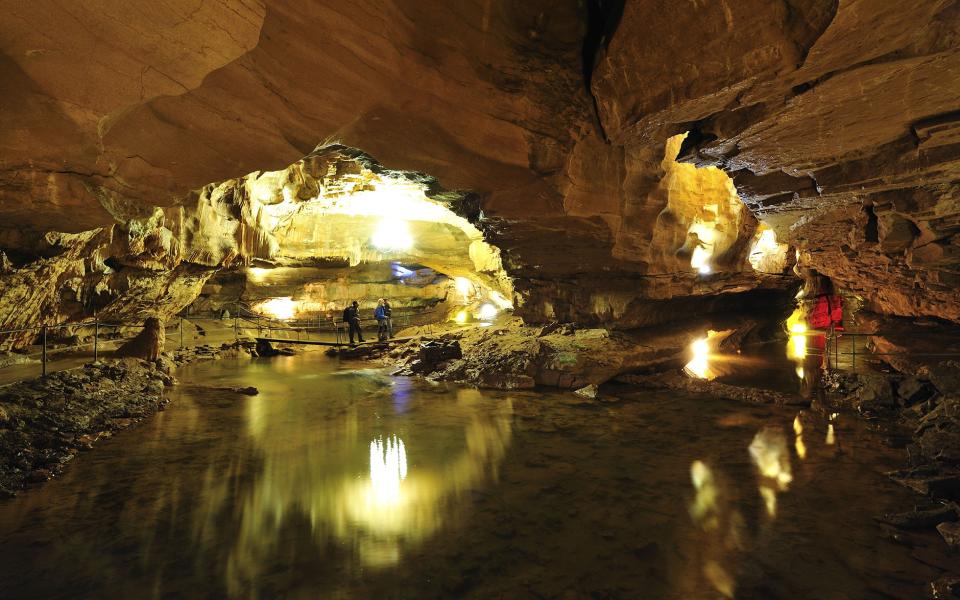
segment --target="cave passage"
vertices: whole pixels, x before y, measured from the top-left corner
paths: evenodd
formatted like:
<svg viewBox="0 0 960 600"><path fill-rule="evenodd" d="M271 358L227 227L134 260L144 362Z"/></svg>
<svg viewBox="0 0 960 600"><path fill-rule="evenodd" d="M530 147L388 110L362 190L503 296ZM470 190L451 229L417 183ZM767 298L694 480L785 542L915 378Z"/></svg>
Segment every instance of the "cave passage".
<svg viewBox="0 0 960 600"><path fill-rule="evenodd" d="M641 0L269 0L101 0L97 2L15 2L0 27L0 598L627 598L673 599L960 598L960 94L960 3L943 0L696 0L670 3Z"/></svg>

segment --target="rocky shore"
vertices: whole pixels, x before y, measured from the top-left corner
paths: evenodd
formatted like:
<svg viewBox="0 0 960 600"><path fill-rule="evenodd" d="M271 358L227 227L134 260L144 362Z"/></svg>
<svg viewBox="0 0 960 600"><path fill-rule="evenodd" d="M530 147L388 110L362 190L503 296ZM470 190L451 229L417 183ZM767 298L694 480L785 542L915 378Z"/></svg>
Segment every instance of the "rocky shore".
<svg viewBox="0 0 960 600"><path fill-rule="evenodd" d="M161 354L155 361L133 358L109 359L0 388L0 497L13 495L25 487L44 482L60 474L66 465L81 451L91 448L96 441L128 427L163 409L169 401L164 390L178 382L173 373L177 366L199 360L212 360L249 351L239 343L220 346L198 346Z"/></svg>
<svg viewBox="0 0 960 600"><path fill-rule="evenodd" d="M398 365L397 374L461 383L496 389L529 389L539 386L575 390L592 385L600 385L622 374L658 372L681 367L689 358L689 345L708 330L708 323L690 323L672 327L651 328L635 333L554 323L542 326L524 326L518 318L488 327L454 328L438 332L407 331L415 338L391 349L375 349L376 354L384 357L388 364ZM740 319L724 331L729 339L741 339L757 329L757 322Z"/></svg>
<svg viewBox="0 0 960 600"><path fill-rule="evenodd" d="M956 551L960 550L960 393L960 362L944 361L928 366L920 375L899 373L889 374L847 375L834 383L835 393L843 398L843 402L866 418L896 420L911 430L910 442L906 445L907 467L887 474L895 481L911 489L923 497L911 511L884 516L879 520L902 529L919 530L935 528L949 547ZM957 576L955 584L960 585L960 569L955 569Z"/></svg>

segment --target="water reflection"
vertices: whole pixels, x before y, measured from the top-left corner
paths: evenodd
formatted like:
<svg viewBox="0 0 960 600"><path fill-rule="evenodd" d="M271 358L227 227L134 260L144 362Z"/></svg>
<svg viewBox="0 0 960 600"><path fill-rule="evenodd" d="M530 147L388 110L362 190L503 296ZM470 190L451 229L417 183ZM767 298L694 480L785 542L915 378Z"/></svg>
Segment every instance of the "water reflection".
<svg viewBox="0 0 960 600"><path fill-rule="evenodd" d="M512 405L509 399L478 412L483 399L476 390L451 390L444 398L448 424L438 423L428 429L417 418L419 405L431 397L415 393L406 379L395 382L376 371L357 371L328 377L343 396L326 398L328 414L305 420L301 403L283 402L268 392L250 399L246 408L247 430L259 468L227 479L210 472L199 494L207 502L196 517L205 524L196 531L201 537L214 530L235 493L240 499L238 530L229 551L226 586L230 594L239 594L268 573L289 528L306 522L319 549L334 540L354 558L344 558L373 569L398 564L406 550L420 543L459 516L459 505L454 501L460 494L493 481L510 442Z"/></svg>
<svg viewBox="0 0 960 600"><path fill-rule="evenodd" d="M807 451L803 438L803 427L801 419L801 413L798 413L793 422L793 427L795 434L795 448L797 455L800 460L805 460Z"/></svg>
<svg viewBox="0 0 960 600"><path fill-rule="evenodd" d="M786 491L790 483L793 479L789 453L785 437L782 429L771 427L764 427L755 436L749 447L749 453L759 475L758 488L769 516L774 518L777 513L777 496L778 492Z"/></svg>
<svg viewBox="0 0 960 600"><path fill-rule="evenodd" d="M732 507L728 489L704 461L696 460L691 464L690 471L691 481L695 490L695 496L689 508L691 518L701 531L701 537L699 546L702 564L701 574L717 592L728 598L733 598L736 585L730 564L734 562L738 553L744 549L743 530L743 519L739 511Z"/></svg>
<svg viewBox="0 0 960 600"><path fill-rule="evenodd" d="M281 370L286 360L254 361L240 369L224 361L187 367L180 380L260 387L259 397L199 393L184 386L168 410L80 456L62 478L0 506L0 598L165 598L169 597L406 598L620 597L666 598L921 597L909 582L927 582L939 574L909 558L911 550L880 538L871 516L900 509L911 496L877 472L900 464L901 458L857 420L843 426L845 454L823 444L828 424L809 411L799 417L808 457L794 462L789 492L775 490L777 519L769 517L748 448L762 427L780 425L785 433L798 413L775 407L738 405L701 395L641 391L622 394L623 402L585 405L548 392L496 393L408 383L375 372L332 373L326 361L290 356L297 368ZM785 374L794 382L791 364L784 362Z"/></svg>
<svg viewBox="0 0 960 600"><path fill-rule="evenodd" d="M715 331L709 330L704 337L698 339L691 343L689 350L690 360L686 363L684 370L687 375L699 379L713 380L720 376L740 362L737 356L717 352L718 346L731 334L732 330Z"/></svg>

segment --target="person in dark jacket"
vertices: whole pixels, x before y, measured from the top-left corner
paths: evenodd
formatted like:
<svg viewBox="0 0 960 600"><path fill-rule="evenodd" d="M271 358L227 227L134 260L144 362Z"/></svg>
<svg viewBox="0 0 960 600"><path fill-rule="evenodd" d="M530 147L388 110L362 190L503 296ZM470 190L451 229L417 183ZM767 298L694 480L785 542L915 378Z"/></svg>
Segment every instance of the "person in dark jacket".
<svg viewBox="0 0 960 600"><path fill-rule="evenodd" d="M350 344L354 345L354 333L356 333L357 338L361 344L365 341L362 336L359 314L359 306L357 301L353 301L351 305L346 308L343 313L343 321L348 324Z"/></svg>

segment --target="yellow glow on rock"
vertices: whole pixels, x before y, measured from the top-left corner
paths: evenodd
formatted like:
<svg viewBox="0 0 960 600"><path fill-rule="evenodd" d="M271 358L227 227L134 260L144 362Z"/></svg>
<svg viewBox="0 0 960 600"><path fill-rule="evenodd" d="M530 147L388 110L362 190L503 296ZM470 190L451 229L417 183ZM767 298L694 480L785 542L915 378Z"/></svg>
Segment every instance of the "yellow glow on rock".
<svg viewBox="0 0 960 600"><path fill-rule="evenodd" d="M283 320L288 320L293 318L296 312L297 304L291 297L279 297L264 302L258 306L259 310L275 318Z"/></svg>
<svg viewBox="0 0 960 600"><path fill-rule="evenodd" d="M717 236L716 225L713 223L707 223L700 220L695 220L688 230L688 235L696 235L697 243L692 252L691 259L691 267L702 274L709 274L712 270L709 262L714 254Z"/></svg>
<svg viewBox="0 0 960 600"><path fill-rule="evenodd" d="M512 310L513 306L512 302L507 299L503 294L495 290L490 290L489 295L490 301L494 303L500 310Z"/></svg>
<svg viewBox="0 0 960 600"><path fill-rule="evenodd" d="M468 313L465 309L458 312L454 317L454 321L459 324L465 324L468 319Z"/></svg>
<svg viewBox="0 0 960 600"><path fill-rule="evenodd" d="M263 281L267 279L272 269L261 268L257 267L249 267L247 271L248 276L252 282L258 283Z"/></svg>
<svg viewBox="0 0 960 600"><path fill-rule="evenodd" d="M758 229L757 236L748 259L753 269L760 272L769 273L781 273L786 267L789 246L778 242L775 231L762 223Z"/></svg>

